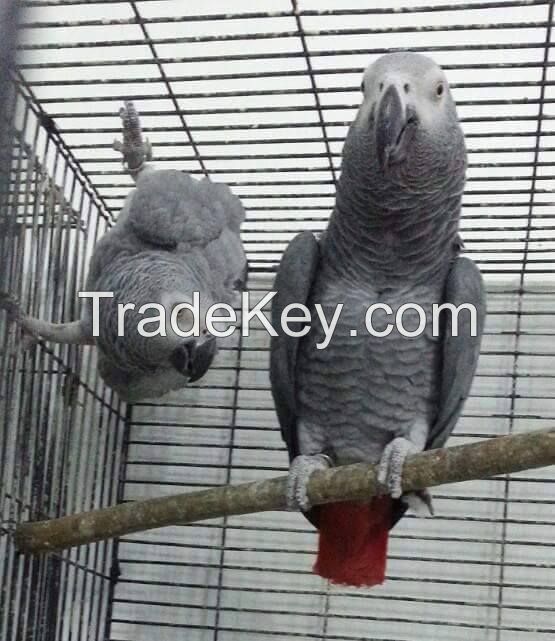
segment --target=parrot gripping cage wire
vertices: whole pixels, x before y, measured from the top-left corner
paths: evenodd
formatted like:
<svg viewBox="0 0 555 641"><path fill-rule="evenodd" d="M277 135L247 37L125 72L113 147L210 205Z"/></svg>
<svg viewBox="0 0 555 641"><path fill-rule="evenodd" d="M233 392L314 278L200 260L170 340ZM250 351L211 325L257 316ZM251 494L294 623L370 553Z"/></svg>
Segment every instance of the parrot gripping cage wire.
<svg viewBox="0 0 555 641"><path fill-rule="evenodd" d="M15 293L28 312L54 321L77 318L76 292L82 289L92 246L113 222L133 182L112 143L122 132L117 109L130 98L141 112L144 134L153 143L156 166L178 168L228 183L248 209L243 236L250 263L249 289L259 296L267 290L284 246L298 230L322 231L331 209L345 131L358 103L361 72L371 58L400 46L430 54L443 66L451 83L469 148L469 163L461 229L468 253L478 261L489 285L489 321L476 381L452 444L549 427L555 416L553 331L555 242L555 96L553 2L546 0L494 0L470 2L352 2L352 8L325 1L271 1L271 9L245 2L208 4L141 1L32 0L23 4L20 69L10 90L2 134L14 139L9 170L3 170L0 289ZM392 533L387 586L369 594L330 588L309 574L316 539L298 515L285 512L225 518L88 545L38 558L17 553L14 543L15 525L173 493L268 479L287 469L266 379L268 339L261 330L228 339L214 368L199 385L160 402L126 407L97 379L94 350L42 344L22 353L13 327L0 314L0 639L8 641L143 641L150 638L225 641L285 638L398 641L440 638L450 641L546 641L554 636L555 563L552 550L553 486L549 469L437 490L435 520L407 518Z"/></svg>

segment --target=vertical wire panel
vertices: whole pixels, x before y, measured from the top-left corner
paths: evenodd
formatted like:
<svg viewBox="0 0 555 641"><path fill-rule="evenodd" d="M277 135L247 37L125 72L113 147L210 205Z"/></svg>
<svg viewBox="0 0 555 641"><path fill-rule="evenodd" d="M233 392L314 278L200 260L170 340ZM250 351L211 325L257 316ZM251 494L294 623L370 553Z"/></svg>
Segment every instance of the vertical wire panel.
<svg viewBox="0 0 555 641"><path fill-rule="evenodd" d="M360 100L360 75L369 62L391 49L410 49L430 54L447 72L466 137L469 160L461 226L467 253L479 263L489 288L489 311L481 358L471 394L450 444L554 425L555 416L553 331L555 238L555 65L551 0L389 0L381 3L353 0L345 5L329 0L187 3L176 0L95 1L28 0L24 19L28 27L21 43L23 76L99 196L115 216L132 185L111 145L121 129L116 107L123 99L135 100L159 167L176 168L230 184L248 210L243 232L251 269L249 283L253 303L269 289L284 247L299 230L323 231L334 203L334 178L339 175L343 140ZM392 531L387 584L369 591L330 586L311 573L317 537L298 514L266 513L166 528L125 537L118 543L120 578L110 605L110 641L182 640L209 641L320 639L343 641L464 641L546 641L555 635L553 604L555 586L553 469L549 469L439 488L434 492L436 517L424 519L408 516ZM258 323L241 342L236 334L225 341L213 367L200 383L154 402L135 405L129 417L123 501L269 477L286 472L287 462L272 403L268 375L268 335ZM70 606L87 593L73 565L63 597ZM77 616L65 610L64 629L73 628ZM78 252L90 252L90 229ZM80 510L80 495L74 492L70 509ZM92 467L80 473L91 482Z"/></svg>
<svg viewBox="0 0 555 641"><path fill-rule="evenodd" d="M107 600L111 594L112 543L98 544L38 559L17 554L13 542L13 530L19 521L48 518L114 503L125 414L121 403L99 382L93 349L73 346L53 346L42 342L24 350L20 331L1 313L0 318L1 371L0 416L0 525L0 636L7 641L57 641L74 639L96 641L105 638ZM7 178L8 206L2 211L0 289L16 296L25 312L57 323L78 319L77 292L83 289L87 263L94 241L109 227L110 219L78 171L70 153L53 136L42 113L23 85L11 85L12 117L1 124L12 133L14 144Z"/></svg>

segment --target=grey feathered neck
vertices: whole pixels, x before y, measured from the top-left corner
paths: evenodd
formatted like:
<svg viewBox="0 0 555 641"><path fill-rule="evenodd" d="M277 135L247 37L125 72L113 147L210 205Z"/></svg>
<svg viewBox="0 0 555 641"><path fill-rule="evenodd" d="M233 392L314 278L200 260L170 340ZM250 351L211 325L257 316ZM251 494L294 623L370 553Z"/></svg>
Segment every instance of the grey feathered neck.
<svg viewBox="0 0 555 641"><path fill-rule="evenodd" d="M344 148L342 173L338 186L335 206L324 242L324 257L332 270L351 279L370 279L380 288L440 277L449 266L449 258L457 252L459 218L465 171L466 156L463 140L455 140L453 146L435 158L435 165L418 153L412 162L396 167L385 177L369 153L370 141L362 139L358 131L355 145L348 137Z"/></svg>

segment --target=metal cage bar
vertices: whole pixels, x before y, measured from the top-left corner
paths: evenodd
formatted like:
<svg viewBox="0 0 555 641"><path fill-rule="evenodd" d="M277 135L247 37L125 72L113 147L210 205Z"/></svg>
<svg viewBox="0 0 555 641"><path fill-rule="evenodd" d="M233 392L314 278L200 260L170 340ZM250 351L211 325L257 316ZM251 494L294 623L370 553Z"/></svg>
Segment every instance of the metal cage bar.
<svg viewBox="0 0 555 641"><path fill-rule="evenodd" d="M0 575L0 636L7 640L103 639L111 590L112 543L99 544L63 554L34 559L17 555L12 537L16 523L25 519L47 518L68 512L106 505L115 501L125 416L122 404L99 384L94 360L89 353L81 359L75 350L66 346L51 349L42 343L23 353L19 334L2 318L0 322L1 345L0 440L0 557L2 561ZM77 169L78 165L53 131L45 127L44 114L22 86L11 85L12 104L11 117L2 119L3 132L9 132L14 142L12 156L1 184L6 185L8 204L2 214L0 289L17 294L26 310L55 319L65 319L77 314L76 291L83 286L91 244L106 229L110 219L90 185Z"/></svg>

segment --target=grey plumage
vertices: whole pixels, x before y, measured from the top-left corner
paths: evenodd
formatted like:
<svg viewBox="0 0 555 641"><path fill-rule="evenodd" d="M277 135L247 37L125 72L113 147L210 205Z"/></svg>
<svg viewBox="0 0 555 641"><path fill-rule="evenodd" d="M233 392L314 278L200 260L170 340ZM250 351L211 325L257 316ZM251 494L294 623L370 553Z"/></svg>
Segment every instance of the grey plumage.
<svg viewBox="0 0 555 641"><path fill-rule="evenodd" d="M138 177L136 189L129 195L116 225L98 243L91 261L87 286L89 290L114 291L114 298L101 301L100 334L97 343L100 350L99 369L106 382L128 400L157 396L186 385L188 373L179 371L171 362L173 352L191 341L175 335L167 328L168 336L142 337L135 331L140 317L136 310L127 313L126 334L123 339L116 334L116 304L134 302L137 310L144 303L160 303L170 312L174 305L181 302L191 302L194 290L200 293L200 306L204 313L213 303L231 303L244 275L246 259L238 233L245 214L240 201L225 185L213 183L207 179L199 181L177 170L145 170ZM91 303L86 306L83 321L88 334L92 330Z"/></svg>
<svg viewBox="0 0 555 641"><path fill-rule="evenodd" d="M157 170L145 165L136 175L136 187L128 196L116 223L96 244L90 261L86 290L113 292L115 297L102 299L99 306L99 336L93 337L93 308L91 299L84 299L81 320L73 323L55 324L28 317L17 310L9 297L0 297L0 304L31 334L58 342L95 344L98 348L99 371L106 383L117 391L123 399L131 402L159 396L199 378L206 372L216 352L216 339L208 335L204 322L206 310L215 303L232 303L236 292L244 288L246 273L246 258L239 234L244 212L241 202L226 185L214 183L205 178L199 181L177 170ZM193 292L199 292L200 308L200 337L184 338L171 330L170 316L175 304L193 302ZM144 337L137 331L140 320L158 315L153 310L140 314L140 306L153 303L163 305L167 336ZM118 304L134 303L135 309L125 313L124 336L118 336ZM183 332L191 328L191 315L184 311L178 318L178 325ZM156 323L145 328L150 331L156 329Z"/></svg>
<svg viewBox="0 0 555 641"><path fill-rule="evenodd" d="M270 372L273 396L282 434L291 460L300 454L297 436L297 363L300 340L286 336L281 329L281 314L286 306L293 303L308 305L310 293L320 262L320 250L318 242L311 232L302 232L293 239L284 252L274 285L274 290L277 294L273 301L271 314L273 326L279 335L271 341ZM298 329L292 324L292 329Z"/></svg>
<svg viewBox="0 0 555 641"><path fill-rule="evenodd" d="M278 417L290 457L326 453L336 464L364 461L378 464L387 446L397 437L406 438L417 449L442 446L455 426L469 391L477 362L485 314L485 295L479 270L468 258L459 257L461 246L458 230L466 163L464 139L446 80L441 70L427 57L407 53L384 56L366 70L363 83L364 99L345 141L335 206L326 234L319 242L307 232L296 237L284 254L275 283L274 326L278 329L280 312L288 303L307 303L313 313L315 303L321 303L328 319L339 302L345 305L329 347L318 351L316 345L325 335L319 323L313 322L310 333L300 340L286 336L282 330L272 341L270 375ZM387 338L370 336L364 325L365 309L377 302L388 304L395 311L405 303L418 303L426 312L427 321L424 333L416 338L404 338L395 328ZM478 314L478 336L469 337L468 312L461 312L458 338L451 338L445 325L439 338L432 335L432 305L446 302L475 304ZM406 329L414 329L418 321L408 311L404 317ZM383 329L387 319L374 313L374 328ZM393 521L397 520L407 508L398 501ZM317 523L317 509L312 509L307 516Z"/></svg>
<svg viewBox="0 0 555 641"><path fill-rule="evenodd" d="M151 144L143 138L139 114L131 101L126 101L119 113L122 123L123 141L114 140L113 148L122 154L124 166L137 184L127 197L116 223L96 244L90 261L86 287L86 292L111 292L113 298L100 298L98 328L94 324L95 303L89 298L85 299L80 320L67 323L52 323L25 315L12 295L0 292L0 306L26 333L27 344L40 338L60 343L97 345L98 349L98 367L103 380L118 392L123 399L132 402L161 395L200 379L210 366L217 351L216 339L206 324L206 312L214 304L232 304L235 293L246 288L247 261L240 237L240 228L244 218L244 210L240 201L226 185L211 182L207 177L199 181L177 170L157 170L146 163L153 158ZM190 310L174 308L182 303L194 305L199 325ZM131 307L122 314L121 306ZM193 336L182 335L193 330Z"/></svg>

